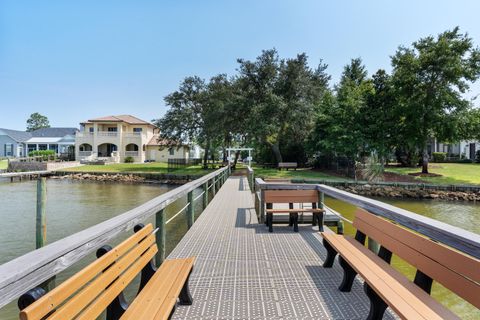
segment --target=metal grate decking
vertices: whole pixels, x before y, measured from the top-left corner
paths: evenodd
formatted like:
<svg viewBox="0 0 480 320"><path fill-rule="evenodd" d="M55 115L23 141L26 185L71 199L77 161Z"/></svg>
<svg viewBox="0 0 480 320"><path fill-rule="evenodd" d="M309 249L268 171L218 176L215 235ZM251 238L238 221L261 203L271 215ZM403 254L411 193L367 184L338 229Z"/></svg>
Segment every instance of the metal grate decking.
<svg viewBox="0 0 480 320"><path fill-rule="evenodd" d="M291 228L284 225L274 225L274 233L269 233L264 224L258 224L252 197L247 181L244 177L230 177L206 209L171 254L168 258L196 256L197 261L190 280L190 287L194 302L192 306L178 306L173 319L366 319L369 304L360 281L356 281L351 293L342 293L337 289L343 275L337 261L332 269L325 269L321 266L326 254L316 227L301 224L299 233L294 233ZM394 318L388 312L384 318Z"/></svg>

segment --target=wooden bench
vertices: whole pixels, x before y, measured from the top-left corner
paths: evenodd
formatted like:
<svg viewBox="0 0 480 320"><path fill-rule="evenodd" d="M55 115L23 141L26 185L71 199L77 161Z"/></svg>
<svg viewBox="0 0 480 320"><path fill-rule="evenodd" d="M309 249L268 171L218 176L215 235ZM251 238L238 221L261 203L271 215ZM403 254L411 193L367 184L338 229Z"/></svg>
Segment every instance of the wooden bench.
<svg viewBox="0 0 480 320"><path fill-rule="evenodd" d="M19 318L24 320L37 319L96 319L106 308L106 319L168 319L174 311L178 297L180 304L191 305L192 301L188 287L188 280L192 270L195 258L165 260L159 269L155 269L153 259L157 250L152 224L146 226L140 225L135 226L135 234L128 238L113 249L109 246L104 246L97 251L97 260L86 267L48 293L40 287L31 290L19 298L18 305L21 310ZM129 307L122 293L125 288L141 271L140 285L137 296Z"/></svg>
<svg viewBox="0 0 480 320"><path fill-rule="evenodd" d="M353 225L357 231L354 239L329 232L322 232L323 242L327 250L327 258L324 263L324 267L331 267L338 252L339 262L345 272L339 290L346 292L350 291L355 277L358 273L365 280L364 287L366 293L370 300L370 312L367 319L381 319L388 305L399 316L404 319L458 319L458 317L435 300L430 296L433 279L476 307L480 309L480 260L447 247L397 225L389 221L359 209L356 213ZM393 253L414 267L417 271L413 283L389 265ZM377 255L365 247L366 236L382 245Z"/></svg>
<svg viewBox="0 0 480 320"><path fill-rule="evenodd" d="M280 162L277 167L278 169L279 170L280 170L284 168L287 170L292 168L296 170L298 166L296 162Z"/></svg>
<svg viewBox="0 0 480 320"><path fill-rule="evenodd" d="M318 225L321 231L323 230L323 221L324 219L323 214L326 210L318 208L317 204L319 203L319 195L317 190L265 190L264 192L266 207L266 224L269 228L269 232L273 232L273 214L289 213L289 226L293 226L295 232L298 232L298 213L302 212L311 212L313 216L312 221L312 226ZM312 208L294 208L294 204L302 204L304 203L311 203ZM290 208L272 208L275 203L283 204L288 203Z"/></svg>

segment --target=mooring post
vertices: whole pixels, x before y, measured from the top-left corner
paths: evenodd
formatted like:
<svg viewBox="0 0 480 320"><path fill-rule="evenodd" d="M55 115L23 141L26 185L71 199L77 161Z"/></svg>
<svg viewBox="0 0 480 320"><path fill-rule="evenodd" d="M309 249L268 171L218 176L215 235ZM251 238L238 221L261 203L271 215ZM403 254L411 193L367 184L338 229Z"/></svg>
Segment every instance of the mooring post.
<svg viewBox="0 0 480 320"><path fill-rule="evenodd" d="M161 264L162 264L165 259L165 252L166 236L166 232L165 215L164 208L156 213L156 228L158 228L159 229L156 235L156 241L158 249L158 252L156 256L156 264L158 268Z"/></svg>
<svg viewBox="0 0 480 320"><path fill-rule="evenodd" d="M188 229L189 229L193 226L194 220L194 208L193 191L190 191L187 195L188 206L187 211L187 221Z"/></svg>
<svg viewBox="0 0 480 320"><path fill-rule="evenodd" d="M46 177L39 177L37 181L37 195L36 218L36 249L40 248L44 246L46 242Z"/></svg>
<svg viewBox="0 0 480 320"><path fill-rule="evenodd" d="M376 254L378 254L379 250L379 244L373 239L369 237L368 240L368 248L373 252Z"/></svg>
<svg viewBox="0 0 480 320"><path fill-rule="evenodd" d="M212 198L215 197L216 193L216 184L215 177L213 177L211 187L212 185Z"/></svg>
<svg viewBox="0 0 480 320"><path fill-rule="evenodd" d="M203 209L204 211L208 204L208 181L206 181L203 185Z"/></svg>

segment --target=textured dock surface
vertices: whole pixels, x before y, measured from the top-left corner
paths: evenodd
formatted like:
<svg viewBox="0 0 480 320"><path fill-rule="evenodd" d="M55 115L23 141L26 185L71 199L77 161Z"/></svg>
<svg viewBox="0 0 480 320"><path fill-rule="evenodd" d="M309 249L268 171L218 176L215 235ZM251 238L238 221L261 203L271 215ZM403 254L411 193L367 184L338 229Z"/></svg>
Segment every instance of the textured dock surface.
<svg viewBox="0 0 480 320"><path fill-rule="evenodd" d="M321 266L326 256L317 227L301 224L299 233L295 233L286 225L274 225L274 233L269 233L265 225L258 223L254 208L253 199L246 179L242 177L230 177L200 217L168 258L196 256L197 261L190 280L190 287L194 302L192 306L178 306L173 319L365 319L368 313L369 304L360 281L356 281L351 292L347 293L340 292L338 288L343 272L336 261L332 269L325 269ZM384 318L393 318L389 313Z"/></svg>

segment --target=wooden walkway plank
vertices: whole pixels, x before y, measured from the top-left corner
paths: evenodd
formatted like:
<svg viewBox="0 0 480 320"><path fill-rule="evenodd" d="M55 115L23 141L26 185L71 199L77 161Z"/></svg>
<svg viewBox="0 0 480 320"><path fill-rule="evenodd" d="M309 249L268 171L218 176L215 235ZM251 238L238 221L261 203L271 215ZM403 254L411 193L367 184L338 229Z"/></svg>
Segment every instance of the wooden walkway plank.
<svg viewBox="0 0 480 320"><path fill-rule="evenodd" d="M317 227L309 225L300 225L300 232L295 233L286 225L277 225L273 234L268 232L267 226L258 223L254 207L253 197L246 177L230 177L218 192L216 196L168 258L183 258L193 256L197 258L194 270L190 278L190 288L193 298L193 306L178 306L172 319L365 319L368 313L369 303L360 281L356 281L351 292L345 293L337 290L342 277L342 270L337 263L330 269L324 269L322 265L326 255ZM394 319L395 316L387 312L385 319Z"/></svg>

